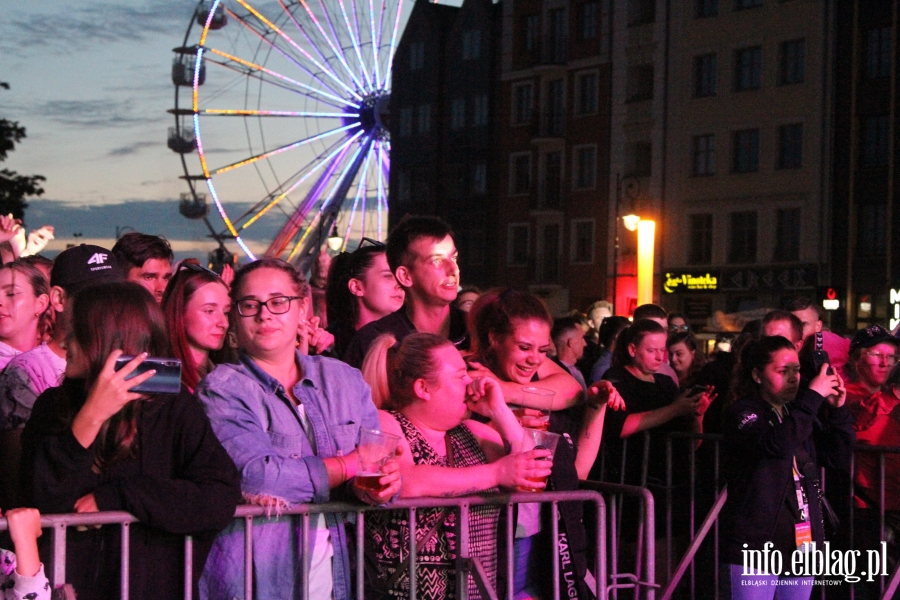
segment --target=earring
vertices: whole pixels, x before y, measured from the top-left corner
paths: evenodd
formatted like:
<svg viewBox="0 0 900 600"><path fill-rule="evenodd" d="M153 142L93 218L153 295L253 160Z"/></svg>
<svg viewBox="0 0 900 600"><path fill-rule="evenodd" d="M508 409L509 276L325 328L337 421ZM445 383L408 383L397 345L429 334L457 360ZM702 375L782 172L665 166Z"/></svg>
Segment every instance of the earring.
<svg viewBox="0 0 900 600"><path fill-rule="evenodd" d="M761 384L761 380L758 378L754 378L754 380L757 384Z"/></svg>

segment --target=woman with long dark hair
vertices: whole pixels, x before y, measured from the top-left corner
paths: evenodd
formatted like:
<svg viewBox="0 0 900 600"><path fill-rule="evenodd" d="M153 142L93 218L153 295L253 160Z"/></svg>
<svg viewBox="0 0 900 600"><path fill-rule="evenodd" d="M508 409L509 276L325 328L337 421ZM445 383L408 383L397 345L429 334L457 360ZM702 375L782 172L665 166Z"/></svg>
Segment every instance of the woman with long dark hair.
<svg viewBox="0 0 900 600"><path fill-rule="evenodd" d="M23 457L21 473L27 504L47 513L89 512L121 510L134 514L141 522L130 527L132 561L130 567L130 598L181 598L184 593L184 535L194 535L193 578L197 583L215 534L231 521L239 496L239 476L232 462L214 435L201 405L185 390L178 394L143 394L131 390L154 375L152 370L126 380L148 356L170 356L162 312L149 292L137 284L123 282L96 285L80 291L73 304L73 331L67 342L66 378L60 387L47 389L37 400L22 435ZM74 584L80 600L118 598L121 530L106 529L68 532L67 580ZM117 371L116 362L122 355L135 356Z"/></svg>
<svg viewBox="0 0 900 600"><path fill-rule="evenodd" d="M669 355L669 362L679 379L679 388L683 391L691 389L698 381L699 374L706 362L705 355L701 352L696 339L690 331L682 331L669 335L666 344Z"/></svg>
<svg viewBox="0 0 900 600"><path fill-rule="evenodd" d="M746 552L779 552L786 568L796 550L811 542L822 548L825 536L818 478L821 466L848 470L855 437L843 382L827 363L823 365L805 392L800 394L800 362L794 344L782 336L769 336L749 343L742 351L733 389L739 399L726 409L723 451L728 494L722 515L722 591L736 599L770 597L789 589L791 599L808 598L812 590L813 574L792 571L792 577L760 572L747 573Z"/></svg>
<svg viewBox="0 0 900 600"><path fill-rule="evenodd" d="M228 287L218 274L195 263L183 262L169 282L163 295L162 306L171 343L174 357L182 361L182 382L192 394L199 382L214 366L215 362L222 362L229 325L230 300Z"/></svg>
<svg viewBox="0 0 900 600"><path fill-rule="evenodd" d="M337 357L342 357L354 334L362 327L400 309L404 302L405 292L396 279L387 262L385 245L380 242L370 245L362 245L351 253L341 253L332 262L326 294L328 329L335 337L334 352Z"/></svg>

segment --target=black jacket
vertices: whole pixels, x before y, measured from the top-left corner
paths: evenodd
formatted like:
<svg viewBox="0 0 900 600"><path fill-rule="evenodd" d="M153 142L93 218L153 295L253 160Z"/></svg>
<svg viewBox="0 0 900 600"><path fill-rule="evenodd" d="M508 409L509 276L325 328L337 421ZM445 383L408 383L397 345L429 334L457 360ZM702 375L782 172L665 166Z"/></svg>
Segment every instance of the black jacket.
<svg viewBox="0 0 900 600"><path fill-rule="evenodd" d="M179 395L159 395L144 404L138 423L136 456L115 464L99 474L92 471L94 449L81 447L71 430L72 420L87 399L83 381L66 379L60 387L48 389L37 400L22 435L23 459L21 468L23 491L28 503L46 513L71 513L77 499L92 492L101 511L120 510L130 512L142 522L130 526L130 598L163 599L183 597L184 535L194 535L193 570L195 589L215 535L230 522L240 498L240 477L232 461L214 435L201 404L183 389ZM98 530L79 531L68 528L66 581L73 584L80 600L119 598L120 527L108 526Z"/></svg>
<svg viewBox="0 0 900 600"><path fill-rule="evenodd" d="M787 404L781 423L774 408L760 397L745 398L737 401L726 409L724 417L724 466L728 489L728 496L722 515L724 542L722 549L722 559L731 564L742 564L743 543L750 550L762 550L765 543L772 542L787 565L795 546L794 539L797 505L792 466L795 455L801 471L809 476L801 478L809 505L813 540L820 546L825 540L822 512L818 497L818 473L821 466L849 470L855 438L851 416L846 406L838 409L823 405L824 397L808 389L797 399Z"/></svg>

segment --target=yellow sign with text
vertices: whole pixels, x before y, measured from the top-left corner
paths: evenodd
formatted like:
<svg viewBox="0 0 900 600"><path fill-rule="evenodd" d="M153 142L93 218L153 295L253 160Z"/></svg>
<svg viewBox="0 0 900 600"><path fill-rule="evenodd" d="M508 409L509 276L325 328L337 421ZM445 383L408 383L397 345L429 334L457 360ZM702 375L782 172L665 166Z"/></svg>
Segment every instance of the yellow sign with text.
<svg viewBox="0 0 900 600"><path fill-rule="evenodd" d="M681 291L716 291L718 288L718 277L709 273L700 274L682 273L665 273L665 279L663 283L663 291L666 293L675 293Z"/></svg>

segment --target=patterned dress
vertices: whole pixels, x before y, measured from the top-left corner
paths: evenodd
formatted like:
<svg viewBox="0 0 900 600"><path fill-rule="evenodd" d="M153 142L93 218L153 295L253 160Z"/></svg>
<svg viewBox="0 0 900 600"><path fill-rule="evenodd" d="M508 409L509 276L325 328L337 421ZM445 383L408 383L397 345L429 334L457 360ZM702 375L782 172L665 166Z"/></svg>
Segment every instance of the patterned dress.
<svg viewBox="0 0 900 600"><path fill-rule="evenodd" d="M409 598L409 577L405 572L408 568L409 540L408 510L371 512L366 515L366 552L367 583L366 598ZM440 600L457 598L453 562L456 557L456 513L450 510L434 508L416 510L416 530L419 543L435 528L418 553L416 560L417 588L416 598L423 600ZM470 543L470 556L479 560L489 578L489 585L496 588L497 552L497 534L500 506L477 506L471 508L469 529ZM453 459L453 467L463 467L487 464L487 458L470 430L462 424L447 432ZM449 458L438 455L417 428L401 412L390 412L397 419L410 446L414 464L450 467ZM473 578L468 579L468 598L481 599ZM398 569L404 571L400 576L395 575ZM496 487L484 492L497 492Z"/></svg>

